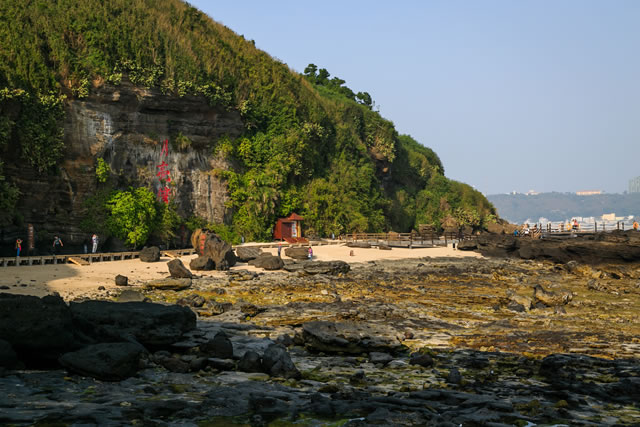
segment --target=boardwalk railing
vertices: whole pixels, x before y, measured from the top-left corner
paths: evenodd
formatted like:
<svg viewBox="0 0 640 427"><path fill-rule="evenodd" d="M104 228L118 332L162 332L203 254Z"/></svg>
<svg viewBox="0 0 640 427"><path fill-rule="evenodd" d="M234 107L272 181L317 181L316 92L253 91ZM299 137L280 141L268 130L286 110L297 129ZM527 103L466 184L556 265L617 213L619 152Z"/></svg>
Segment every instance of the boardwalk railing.
<svg viewBox="0 0 640 427"><path fill-rule="evenodd" d="M58 264L75 263L91 264L95 262L113 261L139 258L140 251L130 251L126 252L115 252L82 254L46 255L11 257L0 257L0 267L14 266ZM185 255L191 255L195 253L195 248L186 248L182 249L164 250L160 253L173 257L177 257ZM285 246L290 246L290 244L283 242L265 243L251 244L246 246L265 248L275 248L280 245ZM344 243L338 240L315 240L310 243L314 246L337 244ZM238 247L234 245L233 249Z"/></svg>
<svg viewBox="0 0 640 427"><path fill-rule="evenodd" d="M65 264L72 261L71 259L81 260L90 264L94 262L112 261L139 258L140 251L130 251L126 252L95 253L85 254L44 255L31 256L9 257L0 258L0 266L5 267L9 266L57 264ZM181 249L161 251L164 253L175 256L190 255L196 251L192 248Z"/></svg>
<svg viewBox="0 0 640 427"><path fill-rule="evenodd" d="M450 242L472 238L474 237L457 232L446 232L441 234L433 232L423 233L391 233L354 233L346 235L342 238L348 242L365 242L374 245L382 245L413 248L416 247L422 247L445 246Z"/></svg>
<svg viewBox="0 0 640 427"><path fill-rule="evenodd" d="M576 230L563 224L550 222L545 224L534 224L529 228L531 237L538 237L543 234L554 233L593 233L619 231L623 231L632 229L632 223L629 221L620 221L612 222L599 221L595 222L581 222ZM519 229L520 234L523 234L523 229Z"/></svg>

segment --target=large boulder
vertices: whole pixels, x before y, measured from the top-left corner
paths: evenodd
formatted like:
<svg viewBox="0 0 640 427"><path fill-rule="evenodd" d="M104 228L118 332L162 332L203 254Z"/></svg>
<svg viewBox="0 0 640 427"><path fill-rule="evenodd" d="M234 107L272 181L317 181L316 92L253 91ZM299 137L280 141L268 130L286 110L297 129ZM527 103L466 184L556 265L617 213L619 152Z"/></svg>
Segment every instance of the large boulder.
<svg viewBox="0 0 640 427"><path fill-rule="evenodd" d="M140 261L145 262L156 262L160 260L160 251L158 247L154 246L150 247L146 247L141 250L139 254L139 257Z"/></svg>
<svg viewBox="0 0 640 427"><path fill-rule="evenodd" d="M228 270L229 268L234 266L237 260L234 252L230 244L211 231L204 229L197 229L192 235L192 244L198 255L208 257L212 259L215 265L216 270Z"/></svg>
<svg viewBox="0 0 640 427"><path fill-rule="evenodd" d="M236 255L239 261L243 262L247 262L258 257L263 253L261 249L256 247L237 247L236 250Z"/></svg>
<svg viewBox="0 0 640 427"><path fill-rule="evenodd" d="M200 345L200 352L210 357L222 359L229 359L233 358L233 347L232 343L228 337L224 332L220 331L214 337L214 338Z"/></svg>
<svg viewBox="0 0 640 427"><path fill-rule="evenodd" d="M64 367L73 372L83 375L106 381L117 381L125 379L135 374L139 368L141 356L147 351L141 345L129 342L117 342L115 343L104 343L87 346L78 351L66 353L59 358L59 363Z"/></svg>
<svg viewBox="0 0 640 427"><path fill-rule="evenodd" d="M193 278L193 274L184 265L181 260L177 259L173 259L167 263L171 277L174 278L184 278L189 279Z"/></svg>
<svg viewBox="0 0 640 427"><path fill-rule="evenodd" d="M326 274L335 275L342 274L346 273L350 271L350 265L343 261L338 260L336 261L313 261L304 263L303 269L302 271L306 274L310 275L319 274Z"/></svg>
<svg viewBox="0 0 640 427"><path fill-rule="evenodd" d="M197 271L209 271L215 269L215 264L211 258L202 256L198 256L190 261L190 269Z"/></svg>
<svg viewBox="0 0 640 427"><path fill-rule="evenodd" d="M478 246L477 241L474 239L468 239L466 240L462 240L457 243L457 249L459 250L466 251L470 251L477 250Z"/></svg>
<svg viewBox="0 0 640 427"><path fill-rule="evenodd" d="M396 339L396 331L383 325L361 324L349 322L340 322L314 321L303 324L303 332L302 337L306 348L313 351L356 354L369 353L373 351L394 353L407 349Z"/></svg>
<svg viewBox="0 0 640 427"><path fill-rule="evenodd" d="M257 352L252 350L247 350L244 354L239 360L237 369L244 372L255 373L259 372L263 372L262 361L261 357Z"/></svg>
<svg viewBox="0 0 640 427"><path fill-rule="evenodd" d="M285 248L285 255L291 258L301 260L308 259L309 251L309 247L289 247Z"/></svg>
<svg viewBox="0 0 640 427"><path fill-rule="evenodd" d="M147 298L143 294L136 290L130 289L126 289L119 294L117 298L117 302L144 302Z"/></svg>
<svg viewBox="0 0 640 427"><path fill-rule="evenodd" d="M263 253L257 258L250 261L249 260L249 264L259 268L262 268L266 270L278 270L283 268L284 264L283 260L279 257L272 255L268 253Z"/></svg>
<svg viewBox="0 0 640 427"><path fill-rule="evenodd" d="M40 298L33 296L17 295L2 293L0 297L0 338L10 343L21 360L34 360L55 361L62 353L72 350L75 344L73 321L71 311L60 296L47 296Z"/></svg>
<svg viewBox="0 0 640 427"><path fill-rule="evenodd" d="M182 290L190 288L192 284L192 280L188 278L166 278L164 279L158 279L150 281L145 284L145 289L156 290L176 290L174 291Z"/></svg>
<svg viewBox="0 0 640 427"><path fill-rule="evenodd" d="M115 278L115 282L116 286L128 286L128 277L123 275L118 274Z"/></svg>
<svg viewBox="0 0 640 427"><path fill-rule="evenodd" d="M262 360L262 365L265 372L271 376L297 379L301 378L301 374L293 362L287 350L283 345L273 343L265 351Z"/></svg>
<svg viewBox="0 0 640 427"><path fill-rule="evenodd" d="M154 303L136 302L117 303L105 301L87 301L78 303L71 302L69 307L72 315L74 324L87 336L91 337L98 342L113 342L134 340L145 346L153 347L170 345L180 340L183 334L196 328L196 315L189 308L175 305L169 306Z"/></svg>

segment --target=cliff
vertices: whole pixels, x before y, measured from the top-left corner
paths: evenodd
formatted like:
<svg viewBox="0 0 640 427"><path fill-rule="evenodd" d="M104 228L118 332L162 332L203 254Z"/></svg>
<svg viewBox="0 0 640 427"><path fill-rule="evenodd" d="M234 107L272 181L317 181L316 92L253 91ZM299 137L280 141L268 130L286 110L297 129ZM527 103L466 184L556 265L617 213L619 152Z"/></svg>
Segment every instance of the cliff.
<svg viewBox="0 0 640 427"><path fill-rule="evenodd" d="M215 169L227 169L231 166L222 154L213 154L216 144L223 135L234 139L243 132L244 126L238 112L210 107L204 97L163 95L159 90L136 87L126 80L116 86L106 84L92 90L88 98L68 100L65 104L64 134L65 154L59 166L59 173L41 173L16 162L5 164L5 172L22 193L17 208L25 224L30 223L34 225L39 240L48 240L49 235L59 233L66 243L79 245L87 236L79 227L85 211L84 201L96 191L98 184L95 171L96 158L104 158L121 186L150 186L157 189L160 185L156 175L158 165L165 160L172 181L171 185L179 213L184 217L197 216L215 223L229 222L230 211L224 205L229 199L226 183L211 173ZM180 135L190 140L190 146L179 150L169 146L169 154L165 157L162 152L162 141ZM15 235L24 235L24 226L8 227L3 233L5 243L12 241Z"/></svg>

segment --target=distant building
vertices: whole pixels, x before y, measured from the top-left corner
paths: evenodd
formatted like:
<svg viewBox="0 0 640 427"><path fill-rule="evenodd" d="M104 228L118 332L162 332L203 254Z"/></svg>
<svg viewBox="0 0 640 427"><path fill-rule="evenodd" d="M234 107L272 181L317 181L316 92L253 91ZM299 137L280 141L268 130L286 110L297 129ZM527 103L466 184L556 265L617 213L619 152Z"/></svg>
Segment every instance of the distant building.
<svg viewBox="0 0 640 427"><path fill-rule="evenodd" d="M634 178L629 181L629 193L640 193L640 176Z"/></svg>
<svg viewBox="0 0 640 427"><path fill-rule="evenodd" d="M576 195L583 196L598 195L603 194L603 191L601 190L583 190L585 191L580 191L576 192Z"/></svg>
<svg viewBox="0 0 640 427"><path fill-rule="evenodd" d="M524 193L528 196L534 195L538 195L540 194L539 192L532 189L533 190L530 190L526 193Z"/></svg>

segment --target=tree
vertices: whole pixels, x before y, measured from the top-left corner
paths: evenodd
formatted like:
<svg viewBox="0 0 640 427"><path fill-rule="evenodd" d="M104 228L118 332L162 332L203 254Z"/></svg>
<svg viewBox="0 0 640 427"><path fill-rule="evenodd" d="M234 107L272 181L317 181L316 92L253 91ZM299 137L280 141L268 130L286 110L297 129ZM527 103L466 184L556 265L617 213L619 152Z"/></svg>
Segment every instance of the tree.
<svg viewBox="0 0 640 427"><path fill-rule="evenodd" d="M358 92L356 95L356 99L357 99L359 103L368 107L371 108L373 103L371 96L368 92Z"/></svg>
<svg viewBox="0 0 640 427"><path fill-rule="evenodd" d="M315 80L317 71L317 67L315 64L311 63L304 69L304 75L313 80Z"/></svg>
<svg viewBox="0 0 640 427"><path fill-rule="evenodd" d="M319 71L317 76L316 83L322 85L326 85L329 80L330 74L327 69L323 68L322 67Z"/></svg>
<svg viewBox="0 0 640 427"><path fill-rule="evenodd" d="M135 247L139 246L145 243L154 226L154 222L157 215L155 195L148 188L141 187L139 188L116 192L110 197L107 203L107 208L109 215L107 221L107 225L112 234L122 239L127 243Z"/></svg>

